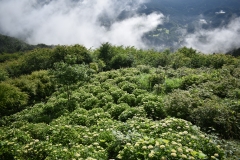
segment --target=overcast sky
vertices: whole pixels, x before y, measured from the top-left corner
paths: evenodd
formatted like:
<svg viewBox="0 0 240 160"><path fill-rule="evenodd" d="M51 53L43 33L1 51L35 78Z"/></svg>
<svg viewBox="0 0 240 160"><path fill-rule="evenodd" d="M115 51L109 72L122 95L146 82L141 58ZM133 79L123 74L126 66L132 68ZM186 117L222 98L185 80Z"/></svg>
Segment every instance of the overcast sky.
<svg viewBox="0 0 240 160"><path fill-rule="evenodd" d="M0 33L15 37L21 38L31 44L35 44L42 43L50 45L55 44L63 44L67 45L76 44L82 44L89 48L92 47L97 47L105 42L109 42L115 45L134 46L138 48L147 48L147 47L142 40L142 36L146 33L154 29L160 24L164 23L164 15L160 13L153 13L149 15L137 14L137 9L149 0L0 0ZM227 26L206 31L200 28L195 30L194 34L186 35L185 34L184 45L205 53L224 52L234 48L240 47L240 18L236 18ZM119 20L120 15L124 10L125 20ZM200 23L201 23L205 20L201 16ZM218 13L224 14L222 10ZM159 43L158 47L162 45ZM103 19L106 21L103 23Z"/></svg>
<svg viewBox="0 0 240 160"><path fill-rule="evenodd" d="M199 28L192 34L190 34L186 35L184 45L188 47L191 47L200 51L204 53L225 53L233 49L239 48L240 46L240 18L233 18L227 26L223 26L219 28L207 30ZM199 21L203 21L202 19Z"/></svg>
<svg viewBox="0 0 240 160"><path fill-rule="evenodd" d="M5 34L17 37L26 38L27 43L35 44L39 43L52 44L74 44L79 43L89 47L96 47L105 42L110 42L113 44L118 45L135 46L141 48L145 47L141 39L143 34L157 27L157 25L162 23L163 14L153 13L149 15L137 15L135 11L147 0L74 0L44 0L0 0L0 31ZM123 10L130 15L124 20L120 21L116 19ZM112 24L108 27L104 27L100 20L101 19L106 19Z"/></svg>

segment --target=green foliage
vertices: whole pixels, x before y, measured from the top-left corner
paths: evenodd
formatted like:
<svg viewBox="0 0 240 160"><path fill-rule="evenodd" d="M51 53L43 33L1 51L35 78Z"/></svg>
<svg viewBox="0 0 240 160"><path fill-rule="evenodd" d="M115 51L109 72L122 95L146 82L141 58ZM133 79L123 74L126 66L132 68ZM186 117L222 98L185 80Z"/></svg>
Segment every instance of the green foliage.
<svg viewBox="0 0 240 160"><path fill-rule="evenodd" d="M0 63L3 63L7 61L17 60L18 58L24 55L24 53L18 52L14 53L8 54L10 53L4 53L0 54Z"/></svg>
<svg viewBox="0 0 240 160"><path fill-rule="evenodd" d="M125 91L130 94L137 88L137 85L133 83L130 83L125 82L121 83L121 86L120 86L123 91Z"/></svg>
<svg viewBox="0 0 240 160"><path fill-rule="evenodd" d="M125 103L121 103L116 105L111 106L111 107L108 111L108 112L111 116L112 118L118 120L120 115L121 115L122 112L131 107L127 104Z"/></svg>
<svg viewBox="0 0 240 160"><path fill-rule="evenodd" d="M169 94L165 99L165 107L167 114L174 117L181 118L189 120L189 115L190 117L191 113L192 110L202 104L198 102L200 102L197 98L196 100L192 98L192 96L189 91L177 90L175 90L175 91Z"/></svg>
<svg viewBox="0 0 240 160"><path fill-rule="evenodd" d="M240 68L238 67L239 68L234 68L234 69L232 73L233 76L237 78L240 78Z"/></svg>
<svg viewBox="0 0 240 160"><path fill-rule="evenodd" d="M175 69L182 68L180 67L186 66L190 66L191 64L191 59L190 57L186 57L183 53L177 52L178 53L173 53L175 54L171 55L172 57L171 66Z"/></svg>
<svg viewBox="0 0 240 160"><path fill-rule="evenodd" d="M120 103L126 103L130 106L132 107L136 105L136 99L134 94L125 94L123 95L119 98L117 102Z"/></svg>
<svg viewBox="0 0 240 160"><path fill-rule="evenodd" d="M53 119L57 118L66 113L68 113L68 101L69 103L68 99L62 98L58 98L55 103L50 103L46 104L43 108L43 110L42 114L45 115L47 115L51 118L49 119L45 119L48 120L43 122L50 123L47 121Z"/></svg>
<svg viewBox="0 0 240 160"><path fill-rule="evenodd" d="M3 53L12 53L22 51L30 50L34 48L34 46L28 44L15 38L7 36L0 34L0 54Z"/></svg>
<svg viewBox="0 0 240 160"><path fill-rule="evenodd" d="M109 89L109 91L111 95L112 96L115 103L117 103L120 98L125 94L126 94L126 92L118 88L115 88L113 87Z"/></svg>
<svg viewBox="0 0 240 160"><path fill-rule="evenodd" d="M8 77L8 73L4 70L0 68L0 82L6 80Z"/></svg>
<svg viewBox="0 0 240 160"><path fill-rule="evenodd" d="M114 55L113 50L113 46L109 43L105 43L101 45L97 51L97 56L100 60L104 61L104 62L106 65L106 69L108 69L109 71L110 67L110 62L112 58Z"/></svg>
<svg viewBox="0 0 240 160"><path fill-rule="evenodd" d="M88 116L89 114L88 118L87 123L88 126L97 125L99 120L104 119L109 119L111 117L110 114L109 114L105 112L104 111L102 108L95 108L93 109L88 111Z"/></svg>
<svg viewBox="0 0 240 160"><path fill-rule="evenodd" d="M132 107L134 108L129 108L123 111L119 116L119 120L123 122L127 121L129 119L133 118L134 116L141 117L146 117L146 113L145 113L144 109L139 107L140 108Z"/></svg>
<svg viewBox="0 0 240 160"><path fill-rule="evenodd" d="M87 110L86 110L82 108L77 108L75 111L70 114L70 120L71 118L70 124L74 125L73 124L77 125L86 126L87 124L88 117L88 113Z"/></svg>
<svg viewBox="0 0 240 160"><path fill-rule="evenodd" d="M55 51L53 57L59 57L63 58L58 60L60 61L64 61L65 63L72 64L77 64L88 63L92 62L92 57L91 57L88 49L81 45L76 45L72 46L59 46L55 49L58 51Z"/></svg>
<svg viewBox="0 0 240 160"><path fill-rule="evenodd" d="M189 57L191 58L196 56L197 55L196 50L195 50L191 48L184 47L179 49L178 48L178 52L183 54L184 56Z"/></svg>
<svg viewBox="0 0 240 160"><path fill-rule="evenodd" d="M207 80L209 80L208 76L209 77L207 74L202 74L204 75L188 75L183 77L183 82L182 80L181 88L185 90L189 88L187 87L191 87L192 85L196 85L207 82Z"/></svg>
<svg viewBox="0 0 240 160"><path fill-rule="evenodd" d="M82 107L87 110L94 109L92 108L98 107L99 101L97 97L93 96L92 96L88 98L82 103L81 107Z"/></svg>
<svg viewBox="0 0 240 160"><path fill-rule="evenodd" d="M139 68L140 72L145 73L150 73L151 67L150 66L142 65L138 65L137 68L138 70Z"/></svg>
<svg viewBox="0 0 240 160"><path fill-rule="evenodd" d="M211 67L215 68L216 69L222 68L224 65L224 64L226 65L235 64L233 57L229 55L219 54L212 54L214 55L209 55L208 59L207 60Z"/></svg>
<svg viewBox="0 0 240 160"><path fill-rule="evenodd" d="M37 71L32 73L31 75L27 75L21 76L20 77L16 79L10 80L7 82L19 88L21 91L26 93L27 95L28 93L29 99L28 104L32 104L38 101L38 102L44 100L49 96L55 91L55 88L52 82L51 81L49 74L49 72L45 70L40 70L42 71Z"/></svg>
<svg viewBox="0 0 240 160"><path fill-rule="evenodd" d="M9 76L10 77L17 77L21 75L23 71L21 69L23 61L21 60L11 60L13 61L6 62L3 64L2 65L3 70L5 70L5 71Z"/></svg>
<svg viewBox="0 0 240 160"><path fill-rule="evenodd" d="M139 138L133 139L124 146L123 150L120 151L117 157L120 159L172 159L205 159L216 158L223 159L224 157L223 151L219 148L209 139L203 134L199 132L197 128L186 122L180 119L167 118L161 121L158 121L154 123L151 123L149 127L153 130L150 135L140 136ZM144 125L148 121L140 121L141 125L137 127L137 123L133 123L132 125L140 130L143 129ZM155 132L155 130L159 131L161 132ZM184 144L188 144L187 146Z"/></svg>
<svg viewBox="0 0 240 160"><path fill-rule="evenodd" d="M239 137L239 133L240 129L239 127L240 121L240 114L237 112L230 109L226 107L222 104L220 103L216 103L213 101L207 101L200 107L194 109L191 115L191 117L193 120L197 125L202 127L206 132L210 129L208 128L214 128L213 132L217 132L221 136L225 138L228 137L235 138Z"/></svg>
<svg viewBox="0 0 240 160"><path fill-rule="evenodd" d="M28 95L20 91L18 88L6 83L2 82L0 84L0 117L13 114L23 109L27 103L28 99Z"/></svg>
<svg viewBox="0 0 240 160"><path fill-rule="evenodd" d="M81 45L67 46L57 46L51 49L37 49L17 55L0 57L0 95L1 110L0 129L0 159L104 159L221 159L230 159L238 156L238 152L217 137L239 139L239 111L240 83L238 73L240 59L224 55L204 55L192 49L183 48L174 53L169 51L159 52L152 50L139 50L132 47L114 46L107 43L94 50L90 50ZM210 136L205 133L214 134L218 136Z"/></svg>
<svg viewBox="0 0 240 160"><path fill-rule="evenodd" d="M87 66L83 65L69 65L63 62L59 62L54 64L54 70L52 71L52 75L53 75L57 82L63 85L69 85L77 82L81 80L85 80L86 79L88 75L87 70Z"/></svg>
<svg viewBox="0 0 240 160"><path fill-rule="evenodd" d="M145 90L141 89L135 89L132 94L134 94L136 98L137 97L140 95L146 94L149 93Z"/></svg>
<svg viewBox="0 0 240 160"><path fill-rule="evenodd" d="M164 91L164 92L169 93L173 91L175 89L181 88L183 81L181 78L176 78L168 79L169 78L165 79L165 81L163 85Z"/></svg>
<svg viewBox="0 0 240 160"><path fill-rule="evenodd" d="M76 64L74 65L70 65L66 63L63 62L59 62L54 64L54 69L53 71L52 69L50 74L52 75L56 82L54 83L57 83L67 88L65 90L67 91L68 99L69 100L71 99L70 94L71 96L70 85L71 85L80 81L85 81L87 80L90 73L89 71L90 71L86 65L80 65Z"/></svg>
<svg viewBox="0 0 240 160"><path fill-rule="evenodd" d="M166 118L166 113L164 107L163 102L159 101L147 101L149 102L144 102L143 105L144 109L147 114L147 117L153 119L153 120L157 120Z"/></svg>
<svg viewBox="0 0 240 160"><path fill-rule="evenodd" d="M141 74L137 76L138 82L137 80L137 85L138 85L140 89L146 90L150 90L149 87L149 79L150 75L148 74Z"/></svg>
<svg viewBox="0 0 240 160"><path fill-rule="evenodd" d="M52 54L50 49L36 49L32 51L25 54L21 66L21 70L22 70L21 74L29 74L33 71L36 71L51 68L53 62L51 61L50 60Z"/></svg>
<svg viewBox="0 0 240 160"><path fill-rule="evenodd" d="M225 98L229 97L236 98L238 95L238 90L236 90L240 87L240 83L239 79L234 78L229 75L219 75L222 76L222 80L218 79L218 81L209 81L204 84L201 85L205 88L211 89L213 93L217 96L221 98Z"/></svg>
<svg viewBox="0 0 240 160"><path fill-rule="evenodd" d="M163 73L159 73L161 74L151 74L148 81L149 81L149 88L152 89L157 83L157 85L160 84L164 83L165 79L165 74Z"/></svg>
<svg viewBox="0 0 240 160"><path fill-rule="evenodd" d="M101 96L98 95L97 99L98 98L100 100L98 105L100 106L98 107L102 107L106 105L105 104L114 102L113 101L113 99L111 95L107 94L103 94L105 93L101 94Z"/></svg>
<svg viewBox="0 0 240 160"><path fill-rule="evenodd" d="M52 49L46 48L38 48L31 51L25 52L27 53L22 54L22 56L16 55L16 58L12 57L7 58L9 59L4 60L3 69L8 73L10 77L17 77L24 74L29 74L34 71L43 70L44 70L52 68L54 63L63 61L69 64L77 64L88 63L92 62L92 58L90 54L90 51L85 48L84 46L79 45L76 45L72 46L58 46ZM3 56L0 56L0 60L1 58Z"/></svg>
<svg viewBox="0 0 240 160"><path fill-rule="evenodd" d="M133 57L131 55L123 54L118 54L113 57L112 58L110 62L111 68L116 69L118 69L124 67L131 67L134 61Z"/></svg>

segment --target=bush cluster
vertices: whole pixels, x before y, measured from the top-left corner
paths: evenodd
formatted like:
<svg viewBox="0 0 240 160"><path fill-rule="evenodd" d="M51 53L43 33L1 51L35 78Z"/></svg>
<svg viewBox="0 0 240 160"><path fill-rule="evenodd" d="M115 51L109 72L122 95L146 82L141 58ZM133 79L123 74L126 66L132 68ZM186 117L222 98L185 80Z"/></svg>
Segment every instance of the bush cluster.
<svg viewBox="0 0 240 160"><path fill-rule="evenodd" d="M214 55L203 55L192 49L184 48L180 49L174 53L164 52L138 50L133 47L118 47L107 43L94 50L89 50L80 45L68 46L57 46L51 49L38 49L27 52L18 57L11 57L0 62L0 160L15 159L125 159L226 159L235 154L236 150L227 150L225 144L220 142L219 138L239 140L240 134L240 100L239 59L220 54ZM208 134L218 135L218 139L213 136Z"/></svg>

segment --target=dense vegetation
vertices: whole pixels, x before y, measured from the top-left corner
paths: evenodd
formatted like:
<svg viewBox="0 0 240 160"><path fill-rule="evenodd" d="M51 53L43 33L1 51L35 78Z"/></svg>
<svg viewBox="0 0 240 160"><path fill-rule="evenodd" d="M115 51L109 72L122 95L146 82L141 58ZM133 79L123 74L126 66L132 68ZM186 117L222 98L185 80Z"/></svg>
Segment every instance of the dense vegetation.
<svg viewBox="0 0 240 160"><path fill-rule="evenodd" d="M122 159L128 160L149 159L236 159L240 156L239 150L240 125L240 59L229 55L219 54L205 55L188 48L182 48L172 54L168 49L162 52L151 50L140 50L133 47L114 46L108 43L104 43L99 48L92 50L80 45L68 46L57 46L53 48L39 48L27 52L0 55L0 160L21 159Z"/></svg>
<svg viewBox="0 0 240 160"><path fill-rule="evenodd" d="M48 46L44 44L32 45L28 44L23 41L16 38L7 36L0 34L0 54L7 53L9 53L22 52L31 50L35 48L49 48L52 46ZM9 54L5 54L5 57L9 56L7 55Z"/></svg>

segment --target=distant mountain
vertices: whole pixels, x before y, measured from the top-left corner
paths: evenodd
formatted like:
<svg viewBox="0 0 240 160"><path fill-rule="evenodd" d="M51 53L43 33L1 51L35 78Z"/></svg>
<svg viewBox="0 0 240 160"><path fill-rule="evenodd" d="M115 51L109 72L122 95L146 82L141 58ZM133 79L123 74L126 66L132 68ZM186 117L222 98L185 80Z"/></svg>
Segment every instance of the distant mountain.
<svg viewBox="0 0 240 160"><path fill-rule="evenodd" d="M163 13L166 18L164 24L158 26L156 30L146 34L143 38L149 45L157 46L161 45L166 48L176 49L182 46L186 35L195 33L197 31L202 29L205 30L210 30L226 26L235 18L240 16L240 0L151 0L143 7L138 11L143 14L149 14L153 12L158 12Z"/></svg>
<svg viewBox="0 0 240 160"><path fill-rule="evenodd" d="M240 56L240 48L236 49L235 49L231 51L230 51L227 53L225 53L233 56L236 57Z"/></svg>
<svg viewBox="0 0 240 160"><path fill-rule="evenodd" d="M16 38L7 36L0 34L0 54L3 53L12 53L21 51L30 50L34 48L33 46L26 43Z"/></svg>
<svg viewBox="0 0 240 160"><path fill-rule="evenodd" d="M44 44L32 45L28 44L23 41L16 38L0 34L0 54L5 53L15 53L15 52L31 50L35 48L48 48L53 46L49 46Z"/></svg>
<svg viewBox="0 0 240 160"><path fill-rule="evenodd" d="M161 12L162 13L166 16L170 16L170 19L184 25L190 23L195 20L201 16L209 20L210 21L218 21L219 19L224 20L227 22L231 17L236 16L240 16L240 1L238 0L152 0L147 3L145 8L142 8L141 13Z"/></svg>
<svg viewBox="0 0 240 160"><path fill-rule="evenodd" d="M154 12L163 13L165 17L163 24L157 26L155 29L148 32L143 36L141 35L143 43L149 48L153 48L159 50L164 50L167 48L172 51L176 50L181 47L186 46L192 46L190 45L186 45L186 38L190 35L197 33L203 30L203 32L213 30L217 28L223 28L231 23L233 19L240 16L240 0L150 0L146 3L131 9L127 8L119 11L116 15L112 17L107 14L103 13L96 17L102 28L103 25L104 31L111 30L112 25L117 21L121 22L123 20L136 15L136 10L139 15L144 14L148 15ZM14 38L0 35L0 53L6 52L7 53L11 53L19 51L23 51L32 49L35 47L49 47L51 46L40 45L34 46L18 40ZM37 0L38 4L35 8L40 8L54 0ZM28 27L29 35L21 31L18 35L24 35L18 37L26 40L28 36L31 35L31 31L35 29ZM230 50L240 47L240 46L227 47L227 51L231 48ZM71 0L71 2L77 2L82 0ZM4 34L9 32L2 32L0 27L0 33ZM74 31L78 29L72 30L72 35L74 35ZM94 22L93 27L94 29L96 24ZM78 39L76 35L73 39ZM200 48L196 48L201 51L202 46ZM44 32L43 35L49 35ZM50 42L42 41L45 43L49 43ZM56 26L50 24L48 26ZM69 37L61 39L65 40ZM30 44L34 42L28 41ZM221 52L221 48L217 51ZM53 44L59 44L57 43L53 42ZM200 39L203 40L204 36ZM69 31L66 28L65 31ZM41 33L36 35L42 35ZM226 50L222 51L226 53ZM221 37L224 39L224 36ZM200 36L196 36L197 38ZM27 39L30 40L31 38ZM94 41L94 35L93 38Z"/></svg>
<svg viewBox="0 0 240 160"><path fill-rule="evenodd" d="M240 3L240 1L238 0L176 0L152 0L147 3L146 4L147 7L152 9L154 10L158 9L162 11L163 14L168 14L173 16L177 16L176 13L180 13L181 15L188 16L193 16L201 14L205 11L210 10L217 8L226 7L233 10L239 9Z"/></svg>

